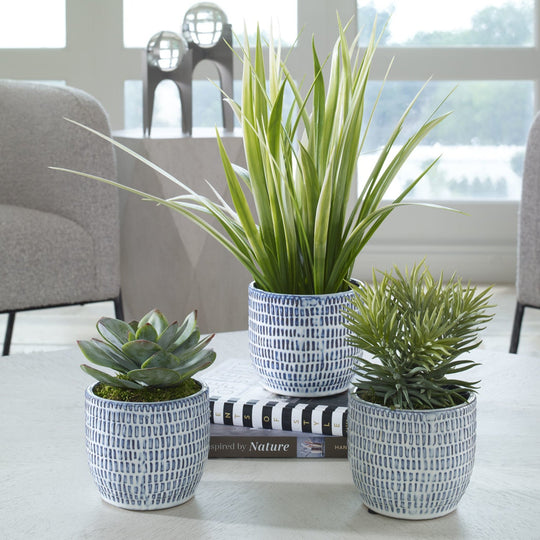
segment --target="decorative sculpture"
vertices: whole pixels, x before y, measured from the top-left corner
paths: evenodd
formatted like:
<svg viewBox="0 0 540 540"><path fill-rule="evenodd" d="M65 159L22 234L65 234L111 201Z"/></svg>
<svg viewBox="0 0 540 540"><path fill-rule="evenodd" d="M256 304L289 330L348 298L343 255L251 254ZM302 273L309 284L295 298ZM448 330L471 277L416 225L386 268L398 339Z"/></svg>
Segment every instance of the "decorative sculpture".
<svg viewBox="0 0 540 540"><path fill-rule="evenodd" d="M143 86L143 126L144 134L150 137L156 88L164 80L172 80L177 86L181 103L182 123L182 134L192 135L192 82L194 69L202 60L211 60L217 68L222 92L228 96L233 97L233 71L232 28L228 22L225 14L215 3L203 2L193 6L186 12L182 27L182 36L170 31L162 31L151 37L147 46L145 67L146 71ZM222 100L222 118L224 130L229 132L234 130L234 118L232 109Z"/></svg>

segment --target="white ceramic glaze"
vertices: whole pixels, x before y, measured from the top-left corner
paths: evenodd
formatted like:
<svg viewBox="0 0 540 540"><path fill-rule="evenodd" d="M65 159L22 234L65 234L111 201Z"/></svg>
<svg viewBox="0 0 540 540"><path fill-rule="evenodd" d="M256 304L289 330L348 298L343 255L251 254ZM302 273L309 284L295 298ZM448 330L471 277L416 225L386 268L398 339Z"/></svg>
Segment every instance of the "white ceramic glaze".
<svg viewBox="0 0 540 540"><path fill-rule="evenodd" d="M170 401L147 403L133 403L108 400L97 396L92 392L93 385L86 390L86 444L89 467L95 483L102 498L109 503L124 508L135 510L151 510L176 506L192 498L202 476L204 464L208 457L210 421L208 387L203 383L200 392L184 398Z"/></svg>
<svg viewBox="0 0 540 540"><path fill-rule="evenodd" d="M362 400L354 392L350 392L348 418L348 454L354 482L366 506L379 514L406 519L427 519L443 516L455 510L469 483L474 463L476 431L476 399L474 395L464 404L449 408L429 410L394 410Z"/></svg>
<svg viewBox="0 0 540 540"><path fill-rule="evenodd" d="M316 295L297 295L273 293L261 290L251 283L249 287L249 346L252 363L264 387L269 391L286 396L319 397L341 393L347 390L352 374L353 355L359 352L347 343L347 332L342 324L344 320L342 311L345 306L352 307L351 300L354 294L351 290L334 294Z"/></svg>

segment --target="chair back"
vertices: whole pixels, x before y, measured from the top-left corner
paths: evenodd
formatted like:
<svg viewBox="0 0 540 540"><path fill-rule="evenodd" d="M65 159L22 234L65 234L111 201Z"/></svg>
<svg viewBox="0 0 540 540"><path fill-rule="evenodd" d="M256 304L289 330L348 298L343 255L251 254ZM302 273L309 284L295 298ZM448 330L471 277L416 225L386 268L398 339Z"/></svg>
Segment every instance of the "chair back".
<svg viewBox="0 0 540 540"><path fill-rule="evenodd" d="M535 118L529 132L526 148L518 226L518 256L516 285L517 301L521 304L540 308L540 112Z"/></svg>
<svg viewBox="0 0 540 540"><path fill-rule="evenodd" d="M77 223L92 236L96 269L96 282L104 289L98 294L110 298L118 296L120 284L119 257L119 213L118 190L101 182L51 170L49 166L59 166L115 179L117 174L115 154L111 144L63 119L70 118L109 135L110 128L107 116L101 105L90 95L74 88L19 81L0 80L0 204L18 206L59 215Z"/></svg>

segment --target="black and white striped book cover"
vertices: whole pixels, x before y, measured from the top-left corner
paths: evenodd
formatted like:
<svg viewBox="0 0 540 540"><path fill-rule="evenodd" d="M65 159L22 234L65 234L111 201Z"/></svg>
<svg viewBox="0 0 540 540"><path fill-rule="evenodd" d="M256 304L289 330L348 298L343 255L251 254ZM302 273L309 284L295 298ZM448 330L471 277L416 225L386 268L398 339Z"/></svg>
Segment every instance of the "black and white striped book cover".
<svg viewBox="0 0 540 540"><path fill-rule="evenodd" d="M199 373L201 379L208 383L210 395L211 423L243 427L289 431L338 436L346 436L347 422L347 391L336 396L317 398L303 398L279 396L264 389L247 358L238 357L221 362L217 359L210 368Z"/></svg>

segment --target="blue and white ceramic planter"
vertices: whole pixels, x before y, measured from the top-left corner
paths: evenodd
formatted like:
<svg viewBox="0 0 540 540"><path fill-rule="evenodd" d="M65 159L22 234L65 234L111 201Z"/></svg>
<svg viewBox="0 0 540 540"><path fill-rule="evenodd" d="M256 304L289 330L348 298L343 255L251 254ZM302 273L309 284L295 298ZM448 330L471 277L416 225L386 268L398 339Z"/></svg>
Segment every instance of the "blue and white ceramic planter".
<svg viewBox="0 0 540 540"><path fill-rule="evenodd" d="M351 290L334 294L314 295L299 295L272 293L259 289L252 282L249 287L248 321L249 347L252 363L264 387L271 392L287 396L318 397L336 394L347 390L352 374L353 355L360 353L347 343L347 332L343 325L342 309L346 306L352 306L351 300L355 294Z"/></svg>
<svg viewBox="0 0 540 540"><path fill-rule="evenodd" d="M101 497L110 504L132 510L153 510L176 506L192 498L203 473L203 467L208 455L210 431L210 416L208 387L202 383L199 393L177 400L148 403L134 403L109 400L98 397L92 391L93 385L86 390L86 446L90 470Z"/></svg>
<svg viewBox="0 0 540 540"><path fill-rule="evenodd" d="M428 519L443 516L455 510L468 485L473 469L476 433L476 399L473 394L467 403L450 408L418 411L404 410L395 410L361 400L354 392L350 392L348 418L348 454L354 482L366 506L377 513L388 516L413 520Z"/></svg>

